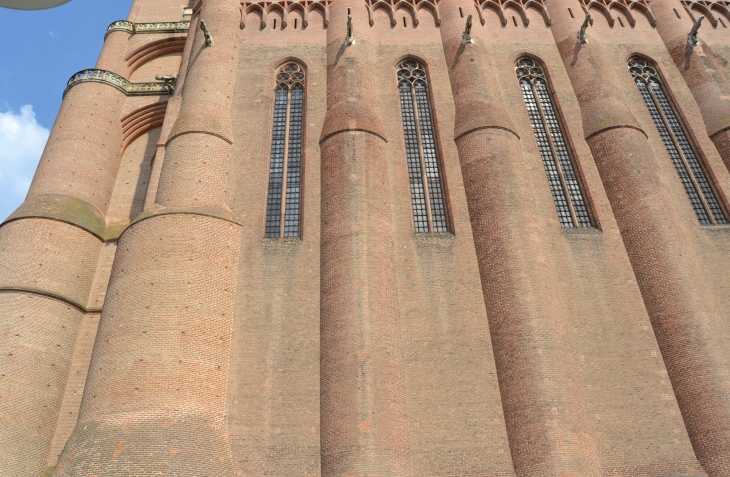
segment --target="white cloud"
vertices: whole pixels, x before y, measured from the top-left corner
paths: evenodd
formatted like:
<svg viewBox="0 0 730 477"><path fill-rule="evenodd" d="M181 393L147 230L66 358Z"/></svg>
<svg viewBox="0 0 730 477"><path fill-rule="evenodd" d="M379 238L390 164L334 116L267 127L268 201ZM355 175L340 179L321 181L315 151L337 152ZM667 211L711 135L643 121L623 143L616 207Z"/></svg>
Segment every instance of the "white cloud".
<svg viewBox="0 0 730 477"><path fill-rule="evenodd" d="M24 105L17 114L12 111L0 112L0 220L2 220L21 204L24 199L29 187L50 132L38 123L32 105Z"/></svg>

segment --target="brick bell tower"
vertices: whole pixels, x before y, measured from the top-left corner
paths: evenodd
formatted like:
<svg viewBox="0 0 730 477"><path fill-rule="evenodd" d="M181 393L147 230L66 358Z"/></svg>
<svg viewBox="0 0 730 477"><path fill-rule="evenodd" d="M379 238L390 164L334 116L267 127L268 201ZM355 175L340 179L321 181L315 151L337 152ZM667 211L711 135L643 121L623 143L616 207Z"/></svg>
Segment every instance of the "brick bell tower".
<svg viewBox="0 0 730 477"><path fill-rule="evenodd" d="M0 475L14 477L264 477L673 477L730 476L730 7L720 0L196 0L134 0L128 19L110 24L96 68L74 74L25 203L0 225Z"/></svg>

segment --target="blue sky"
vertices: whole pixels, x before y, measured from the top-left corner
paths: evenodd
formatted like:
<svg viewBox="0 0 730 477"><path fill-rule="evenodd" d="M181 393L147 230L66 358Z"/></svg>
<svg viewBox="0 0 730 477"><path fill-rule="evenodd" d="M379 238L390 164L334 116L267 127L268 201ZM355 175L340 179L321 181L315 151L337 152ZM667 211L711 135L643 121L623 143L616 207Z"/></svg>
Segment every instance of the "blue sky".
<svg viewBox="0 0 730 477"><path fill-rule="evenodd" d="M83 69L94 67L102 46L106 27L115 20L126 19L133 0L73 0L57 8L40 11L18 11L0 7L0 222L22 203L60 106L66 83L73 74Z"/></svg>

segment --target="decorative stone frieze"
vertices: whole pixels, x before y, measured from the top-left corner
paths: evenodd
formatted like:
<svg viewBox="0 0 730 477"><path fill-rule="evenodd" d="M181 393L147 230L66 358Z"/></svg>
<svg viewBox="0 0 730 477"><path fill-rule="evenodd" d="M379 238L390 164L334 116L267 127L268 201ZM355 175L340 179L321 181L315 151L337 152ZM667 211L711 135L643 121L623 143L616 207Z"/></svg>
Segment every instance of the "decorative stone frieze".
<svg viewBox="0 0 730 477"><path fill-rule="evenodd" d="M309 24L309 13L313 10L319 10L322 14L324 18L324 27L327 28L329 24L329 12L330 0L304 0L300 1L284 0L279 1L244 1L241 5L241 21L240 26L243 30L246 26L246 16L252 12L258 12L261 18L260 27L262 29L266 28L269 14L272 12L278 11L283 17L282 29L287 27L289 14L294 11L298 11L302 14L303 20L302 28L307 28Z"/></svg>
<svg viewBox="0 0 730 477"><path fill-rule="evenodd" d="M106 36L115 31L124 31L133 34L138 34L167 33L186 33L190 27L190 21L170 22L142 23L135 23L127 21L116 21L111 24L107 30Z"/></svg>
<svg viewBox="0 0 730 477"><path fill-rule="evenodd" d="M693 21L697 21L700 15L704 15L709 21L714 29L719 26L718 18L724 16L726 22L730 20L730 1L724 0L682 0L682 3Z"/></svg>
<svg viewBox="0 0 730 477"><path fill-rule="evenodd" d="M368 12L370 26L374 26L374 12L378 9L383 9L389 14L390 18L391 26L396 26L395 11L400 8L405 8L410 12L413 18L413 25L418 27L419 21L417 17L417 12L424 8L430 10L434 15L436 26L440 26L441 20L439 9L440 0L366 0L366 4Z"/></svg>
<svg viewBox="0 0 730 477"><path fill-rule="evenodd" d="M123 92L128 96L165 95L170 95L174 93L177 76L175 75L157 77L163 81L154 82L133 83L120 75L109 71L97 69L88 69L79 72L72 76L67 85L64 95L73 87L81 83L90 82L95 82L107 84Z"/></svg>
<svg viewBox="0 0 730 477"><path fill-rule="evenodd" d="M656 20L649 7L647 0L581 0L581 4L585 13L588 14L588 9L594 9L600 12L607 20L610 26L613 27L615 23L615 20L609 11L615 9L620 11L625 15L629 22L631 27L635 27L636 23L633 11L638 10L646 16L652 26L656 26Z"/></svg>
<svg viewBox="0 0 730 477"><path fill-rule="evenodd" d="M503 26L507 24L507 20L503 10L507 7L511 7L518 12L525 27L528 27L530 21L526 14L526 9L531 7L539 12L547 26L551 26L552 22L545 8L543 0L474 0L478 13L481 25L485 25L485 20L483 16L483 10L490 9L496 12Z"/></svg>

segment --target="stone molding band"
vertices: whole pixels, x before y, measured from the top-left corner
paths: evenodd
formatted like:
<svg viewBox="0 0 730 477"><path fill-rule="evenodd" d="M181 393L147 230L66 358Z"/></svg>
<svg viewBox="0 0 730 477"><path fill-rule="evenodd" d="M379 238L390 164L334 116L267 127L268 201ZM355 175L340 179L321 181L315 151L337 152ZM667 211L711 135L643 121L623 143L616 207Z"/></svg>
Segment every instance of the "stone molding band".
<svg viewBox="0 0 730 477"><path fill-rule="evenodd" d="M76 308L83 313L101 313L102 309L100 308L93 308L87 307L81 303L66 296L45 290L28 287L22 287L0 286L0 293L26 293L41 296L48 298L55 299L72 306Z"/></svg>
<svg viewBox="0 0 730 477"><path fill-rule="evenodd" d="M17 220L37 218L55 220L75 226L87 231L104 242L118 240L129 227L144 220L158 216L180 214L204 216L216 218L242 226L242 222L228 206L222 205L217 205L190 207L173 207L157 206L140 213L131 223L123 222L107 224L103 214L98 208L86 201L75 197L61 194L45 194L28 199L0 225L0 227Z"/></svg>
<svg viewBox="0 0 730 477"><path fill-rule="evenodd" d="M469 129L460 133L454 137L454 141L457 142L463 137L474 132L487 129L497 129L505 131L512 134L519 140L521 139L519 135L513 130L507 127L494 125L483 125L485 126L480 126Z"/></svg>
<svg viewBox="0 0 730 477"><path fill-rule="evenodd" d="M226 205L210 205L209 206L179 207L156 206L145 211L138 215L124 231L125 232L134 225L142 221L152 218L168 215L194 215L214 218L229 222L242 227L242 222L230 208Z"/></svg>
<svg viewBox="0 0 730 477"><path fill-rule="evenodd" d="M325 143L328 139L334 136L342 133L351 132L361 132L369 134L379 138L386 143L388 143L387 137L386 139L383 134L374 131L370 129L362 128L343 128L341 129L337 129L333 131L328 133L320 139L319 144L321 145Z"/></svg>
<svg viewBox="0 0 730 477"><path fill-rule="evenodd" d="M607 127L597 130L593 132L589 135L584 138L587 141L599 134L613 129L623 129L621 128L629 129L633 129L641 133L648 139L647 133L640 128L633 125L627 124L618 124L611 126Z"/></svg>
<svg viewBox="0 0 730 477"><path fill-rule="evenodd" d="M64 97L71 88L79 84L89 82L94 82L106 84L120 90L128 96L167 95L171 95L175 92L176 76L164 77L169 79L157 82L153 82L133 83L122 76L109 71L98 69L87 69L74 74L68 82L67 86L63 94Z"/></svg>
<svg viewBox="0 0 730 477"><path fill-rule="evenodd" d="M177 33L185 33L189 31L190 25L190 21L171 22L143 23L135 23L123 20L112 23L108 28L105 38L114 31L121 31L133 34Z"/></svg>
<svg viewBox="0 0 730 477"><path fill-rule="evenodd" d="M35 218L40 218L60 221L83 229L105 242L116 240L130 223L123 223L107 224L103 213L91 203L79 198L62 194L43 194L28 199L0 225L0 227L17 220Z"/></svg>
<svg viewBox="0 0 730 477"><path fill-rule="evenodd" d="M709 134L710 139L711 139L714 141L715 136L720 135L718 134L724 133L730 130L730 126L729 126L717 130L717 131L711 134Z"/></svg>

